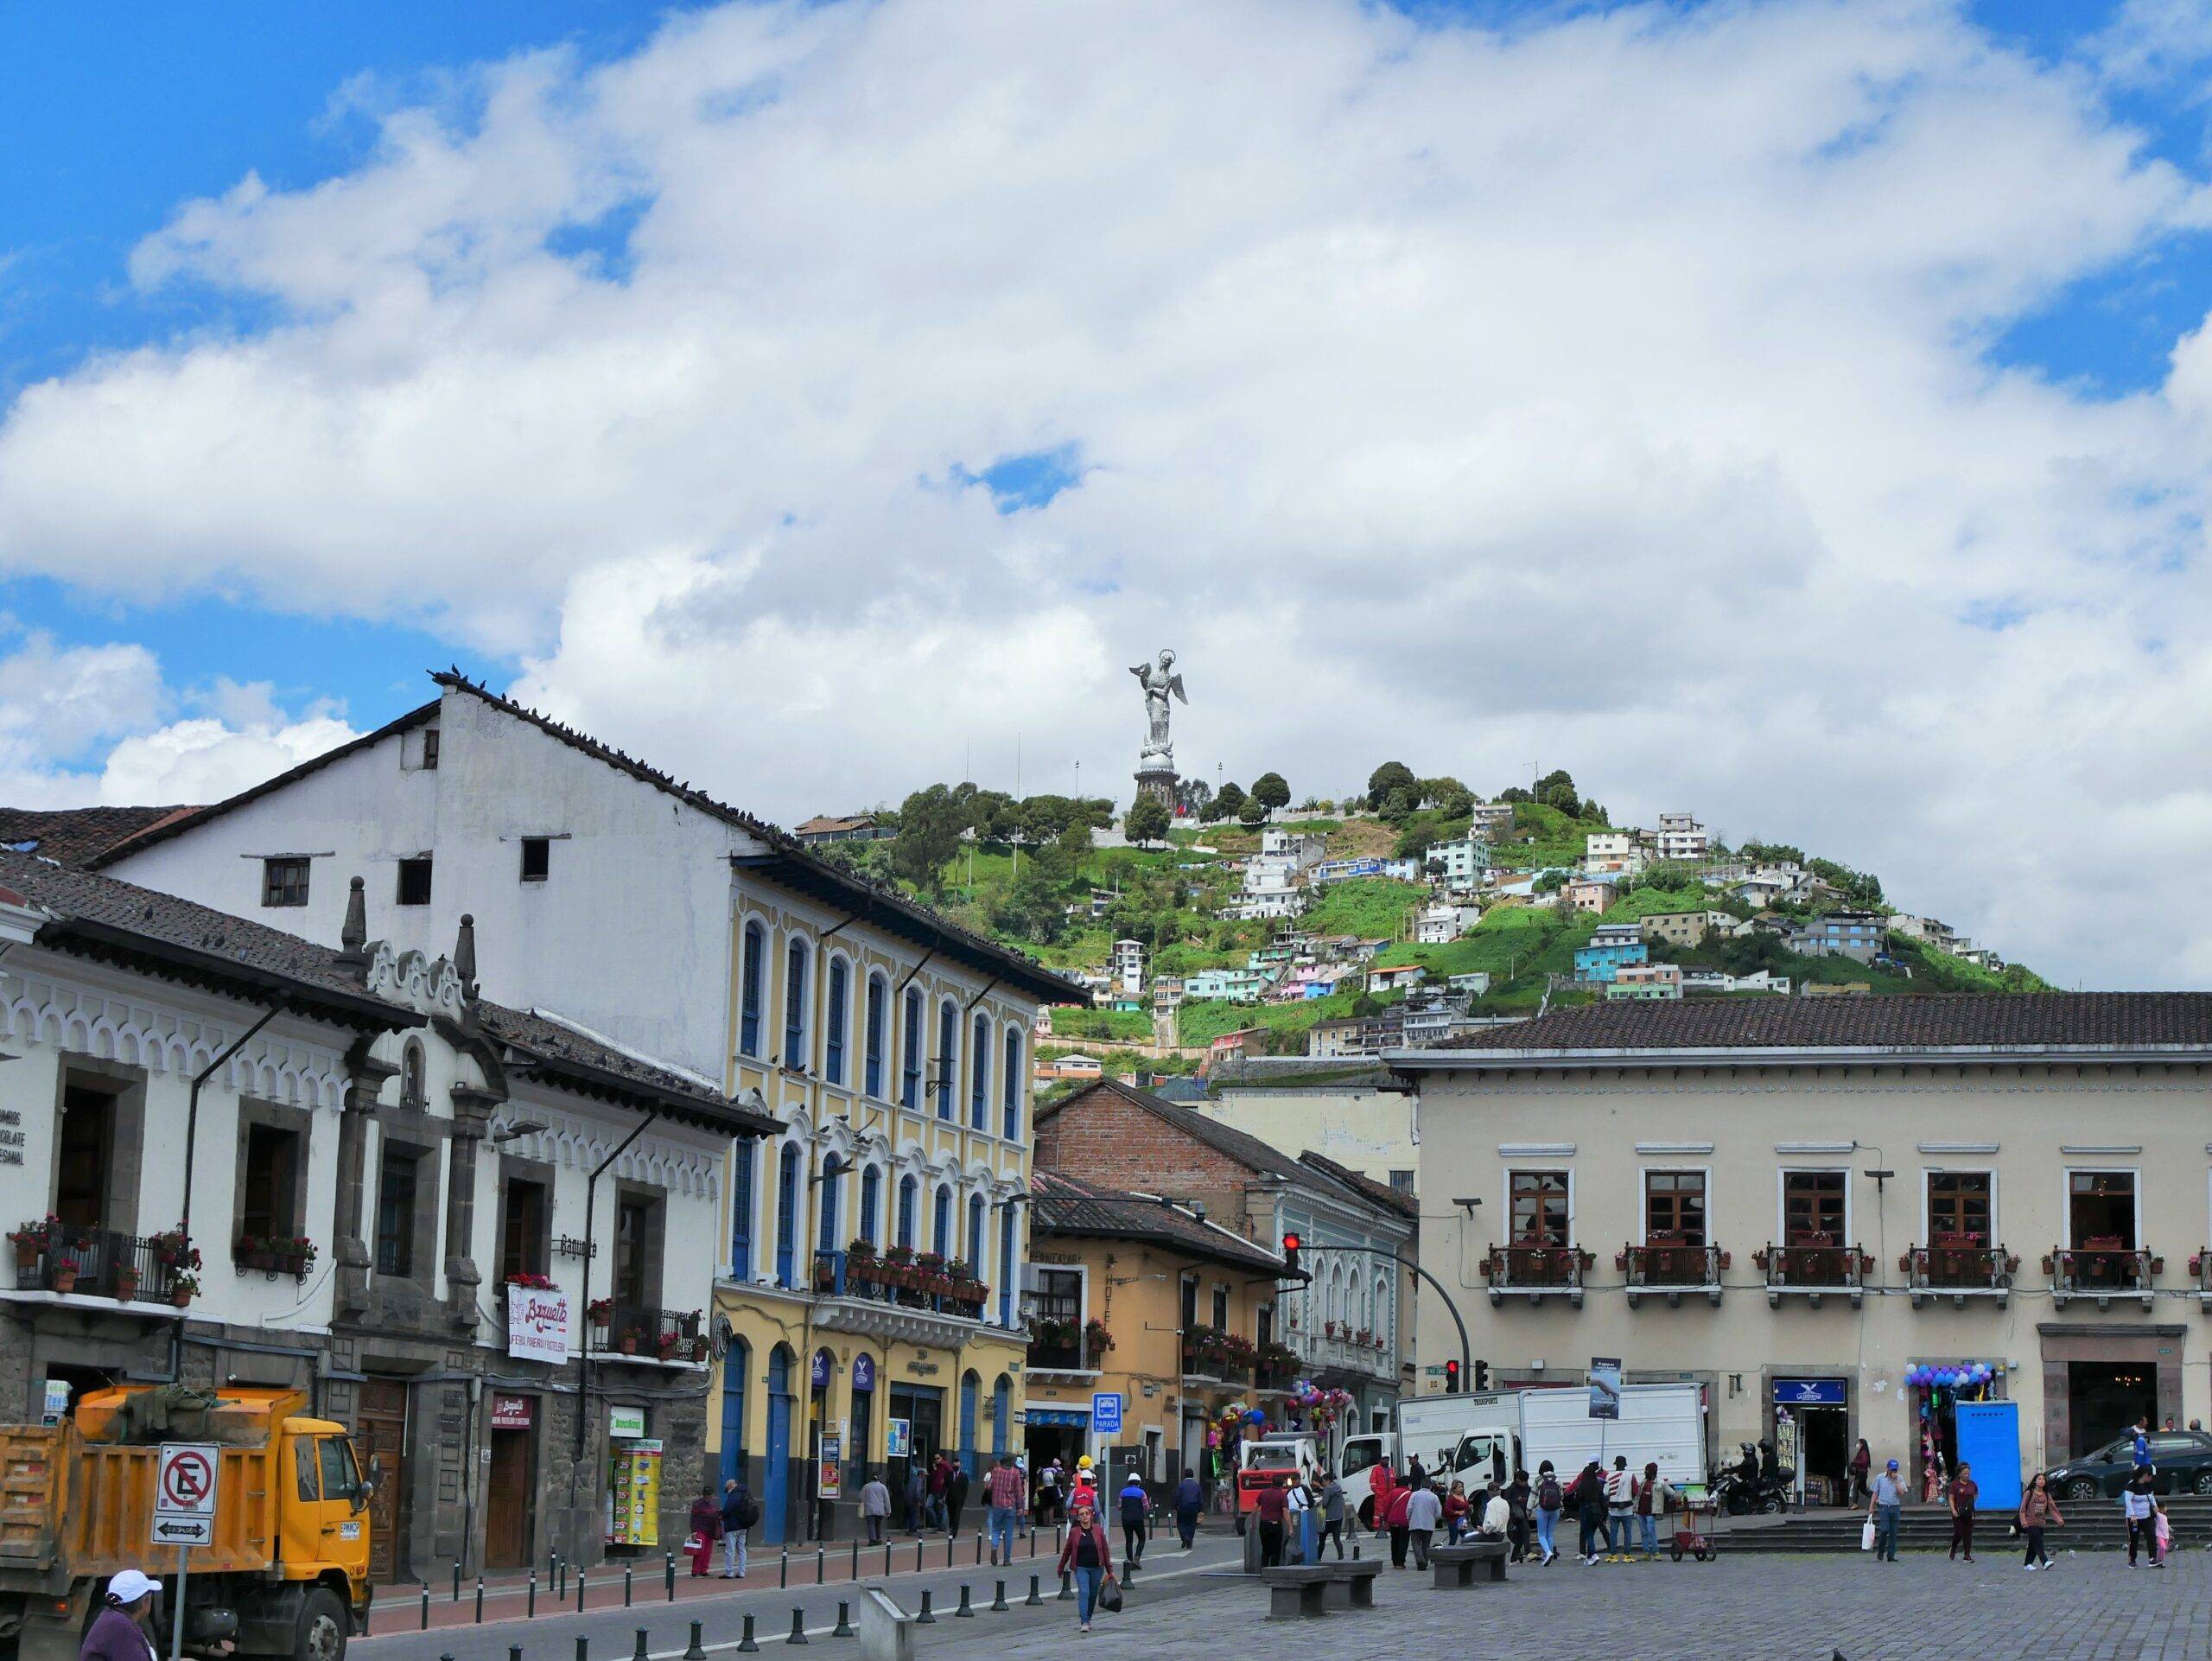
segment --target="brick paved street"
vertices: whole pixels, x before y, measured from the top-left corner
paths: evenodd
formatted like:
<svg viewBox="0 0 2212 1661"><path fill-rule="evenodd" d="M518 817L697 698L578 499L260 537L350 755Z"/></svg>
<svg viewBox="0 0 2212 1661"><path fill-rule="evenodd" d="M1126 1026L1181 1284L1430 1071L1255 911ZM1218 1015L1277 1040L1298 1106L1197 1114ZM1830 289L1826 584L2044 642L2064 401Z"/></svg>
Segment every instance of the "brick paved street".
<svg viewBox="0 0 2212 1661"><path fill-rule="evenodd" d="M1483 1658L1520 1655L1550 1647L1575 1657L1640 1661L1827 1661L1838 1650L1850 1661L2200 1661L2212 1654L2212 1553L2184 1554L2165 1571L2130 1570L2114 1553L2062 1554L2053 1571L2024 1574L2015 1556L1990 1554L1971 1569L1925 1555L1884 1568L1860 1556L1738 1558L1710 1565L1557 1566L1513 1576L1504 1587L1444 1595L1417 1575L1384 1572L1374 1613L1332 1615L1318 1624L1268 1624L1261 1588L1239 1578L1192 1577L1139 1599L1079 1640L1068 1604L1009 1625L927 1631L919 1647L924 1656L972 1652L978 1635L989 1639L995 1661L1066 1661L1071 1652L1081 1661L1149 1661L1198 1651L1250 1657L1274 1651L1342 1661L1403 1661L1408 1655Z"/></svg>

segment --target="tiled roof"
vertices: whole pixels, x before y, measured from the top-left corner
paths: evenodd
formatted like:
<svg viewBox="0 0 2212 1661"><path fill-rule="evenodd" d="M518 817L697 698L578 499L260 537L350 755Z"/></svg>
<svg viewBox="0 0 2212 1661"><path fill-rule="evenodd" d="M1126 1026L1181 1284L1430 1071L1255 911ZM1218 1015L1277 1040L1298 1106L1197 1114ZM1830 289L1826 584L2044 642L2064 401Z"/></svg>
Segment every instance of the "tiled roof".
<svg viewBox="0 0 2212 1661"><path fill-rule="evenodd" d="M365 991L360 972L334 949L219 911L105 875L67 869L41 857L0 850L0 887L55 918L38 936L41 945L103 958L163 955L181 978L227 985L236 996L256 999L289 984L294 1002L386 1028L422 1024L418 1015ZM479 999L474 1017L486 1035L541 1060L556 1084L601 1092L610 1086L657 1098L668 1105L690 1104L718 1128L772 1130L776 1121L735 1108L718 1091L599 1042L535 1014Z"/></svg>
<svg viewBox="0 0 2212 1661"><path fill-rule="evenodd" d="M871 827L875 824L875 816L871 813L846 816L817 816L804 822L796 827L796 834L802 836Z"/></svg>
<svg viewBox="0 0 2212 1661"><path fill-rule="evenodd" d="M1156 1198L1101 1187L1062 1173L1042 1170L1034 1172L1031 1187L1033 1221L1039 1235L1087 1236L1150 1241L1218 1262L1263 1270L1280 1270L1281 1258L1221 1226L1201 1220L1185 1209Z"/></svg>
<svg viewBox="0 0 2212 1661"><path fill-rule="evenodd" d="M21 848L67 865L79 865L164 821L196 811L186 805L165 806L99 806L65 810L0 808L0 847Z"/></svg>
<svg viewBox="0 0 2212 1661"><path fill-rule="evenodd" d="M451 669L429 677L442 690L466 693L577 750L757 838L807 880L899 914L925 927L946 954L962 956L999 971L1002 979L1020 982L1046 1001L1087 1002L1084 990L1024 954L958 926L890 886L877 882L828 860L780 827L716 799L626 754L499 695ZM131 851L194 827L399 732L426 723L441 708L435 700L368 734L217 804L194 810L134 839ZM93 867L120 855L111 850Z"/></svg>
<svg viewBox="0 0 2212 1661"><path fill-rule="evenodd" d="M1301 1161L1362 1193L1378 1205L1410 1219L1418 1219L1418 1206L1413 1196L1309 1149L1301 1155Z"/></svg>
<svg viewBox="0 0 2212 1661"><path fill-rule="evenodd" d="M1558 1010L1533 1020L1465 1034L1433 1047L1457 1052L1852 1048L2128 1049L2212 1046L2212 992L2079 993L2055 992L2017 995L1890 995L1837 998L1769 997L1658 1002L1609 1002Z"/></svg>

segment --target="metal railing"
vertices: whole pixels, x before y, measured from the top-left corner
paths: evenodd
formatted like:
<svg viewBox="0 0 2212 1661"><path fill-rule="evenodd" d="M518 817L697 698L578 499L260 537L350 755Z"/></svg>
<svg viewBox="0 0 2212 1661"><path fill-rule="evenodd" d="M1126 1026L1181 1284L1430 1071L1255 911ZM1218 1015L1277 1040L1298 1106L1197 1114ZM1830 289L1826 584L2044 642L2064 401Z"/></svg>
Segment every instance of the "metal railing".
<svg viewBox="0 0 2212 1661"><path fill-rule="evenodd" d="M2146 1294L2152 1290L2153 1278L2164 1263L2149 1250L2101 1246L2056 1250L2044 1261L2051 1274L2054 1291L2062 1295L2090 1296Z"/></svg>
<svg viewBox="0 0 2212 1661"><path fill-rule="evenodd" d="M1592 1254L1571 1245L1531 1244L1492 1244L1489 1249L1482 1270L1492 1290L1536 1291L1578 1291L1582 1289L1585 1273L1592 1261Z"/></svg>
<svg viewBox="0 0 2212 1661"><path fill-rule="evenodd" d="M690 1359L701 1340L701 1314L699 1311L675 1311L632 1303L614 1301L604 1327L607 1350L627 1354Z"/></svg>
<svg viewBox="0 0 2212 1661"><path fill-rule="evenodd" d="M1769 1290L1816 1291L1856 1290L1863 1288L1872 1273L1872 1259L1856 1246L1821 1244L1770 1244L1758 1256Z"/></svg>
<svg viewBox="0 0 2212 1661"><path fill-rule="evenodd" d="M843 1298L857 1298L931 1312L957 1319L982 1321L988 1300L988 1289L976 1281L949 1281L939 1273L909 1263L893 1263L881 1257L856 1257L844 1250L817 1251L812 1263L813 1287L817 1295ZM938 1290L940 1282L951 1287L952 1290Z"/></svg>
<svg viewBox="0 0 2212 1661"><path fill-rule="evenodd" d="M2008 1254L2002 1244L1967 1240L1942 1242L1910 1247L1900 1265L1906 1276L1909 1291L1948 1293L1993 1292L2009 1289L2019 1264L2018 1258Z"/></svg>
<svg viewBox="0 0 2212 1661"><path fill-rule="evenodd" d="M1701 1289L1719 1286L1727 1256L1717 1245L1669 1243L1626 1246L1618 1262L1630 1289Z"/></svg>
<svg viewBox="0 0 2212 1661"><path fill-rule="evenodd" d="M129 1296L136 1301L165 1302L172 1299L175 1276L175 1265L157 1251L149 1239L113 1231L64 1227L51 1229L42 1247L27 1262L18 1257L16 1282L19 1289L111 1297L124 1296L124 1288L130 1285Z"/></svg>

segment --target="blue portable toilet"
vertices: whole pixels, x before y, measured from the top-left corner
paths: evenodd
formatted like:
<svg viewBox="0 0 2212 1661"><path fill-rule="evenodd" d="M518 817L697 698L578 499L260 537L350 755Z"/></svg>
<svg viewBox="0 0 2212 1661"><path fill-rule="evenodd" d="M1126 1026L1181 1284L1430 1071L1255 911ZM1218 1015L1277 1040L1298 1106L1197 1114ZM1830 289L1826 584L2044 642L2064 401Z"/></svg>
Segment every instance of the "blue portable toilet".
<svg viewBox="0 0 2212 1661"><path fill-rule="evenodd" d="M1979 1488L1976 1510L2017 1512L2022 1499L2023 1481L2018 1403L2005 1401L1958 1403L1955 1408L1958 1458L1970 1466Z"/></svg>

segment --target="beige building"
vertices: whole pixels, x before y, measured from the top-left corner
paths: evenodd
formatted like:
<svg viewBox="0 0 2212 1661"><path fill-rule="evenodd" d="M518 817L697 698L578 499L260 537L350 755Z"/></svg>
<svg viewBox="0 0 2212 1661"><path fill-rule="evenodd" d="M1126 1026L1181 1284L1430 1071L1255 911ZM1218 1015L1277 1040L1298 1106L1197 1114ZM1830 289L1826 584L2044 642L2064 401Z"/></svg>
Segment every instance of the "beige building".
<svg viewBox="0 0 2212 1661"><path fill-rule="evenodd" d="M1910 1382L1914 1367L1988 1368L1988 1383L1966 1390L2019 1403L2023 1467L2031 1471L2095 1448L2135 1417L2212 1417L2212 994L2055 994L1598 1004L1471 1036L1454 1049L1393 1053L1387 1060L1418 1092L1422 1262L1456 1295L1495 1377L1506 1385L1579 1380L1592 1355L1623 1357L1630 1380L1696 1380L1707 1390L1709 1453L1776 1435L1781 1402L1815 1492L1839 1478L1857 1437L1919 1474L1924 1422L1938 1451L1951 1446L1953 1392ZM1453 1338L1446 1313L1424 1300L1416 1343L1423 1360L1445 1352Z"/></svg>
<svg viewBox="0 0 2212 1661"><path fill-rule="evenodd" d="M1418 1167L1418 1133L1415 1095L1388 1086L1379 1067L1346 1080L1306 1085L1224 1085L1214 1098L1190 1104L1197 1111L1292 1155L1311 1149L1352 1171L1407 1193L1413 1193Z"/></svg>

